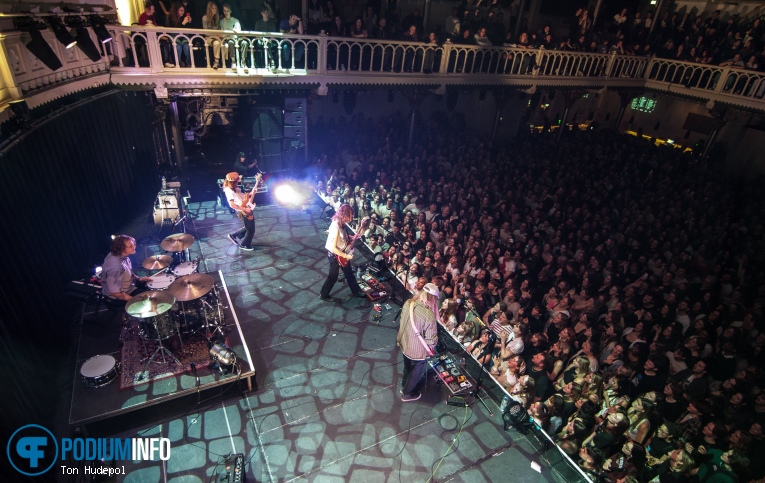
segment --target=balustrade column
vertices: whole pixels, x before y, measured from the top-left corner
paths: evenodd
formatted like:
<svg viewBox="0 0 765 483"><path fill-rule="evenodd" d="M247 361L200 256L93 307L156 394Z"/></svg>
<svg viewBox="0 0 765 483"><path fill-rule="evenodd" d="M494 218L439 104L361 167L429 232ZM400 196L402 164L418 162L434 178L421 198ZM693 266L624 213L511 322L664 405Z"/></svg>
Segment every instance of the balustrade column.
<svg viewBox="0 0 765 483"><path fill-rule="evenodd" d="M451 51L454 47L452 43L447 38L447 42L443 44L442 49L443 52L439 68L438 73L442 73L444 74L448 73L449 60L451 56Z"/></svg>
<svg viewBox="0 0 765 483"><path fill-rule="evenodd" d="M647 63L645 67L645 72L644 72L642 77L647 80L651 79L650 78L651 73L653 70L654 65L657 61L657 58L655 54L653 54L650 59Z"/></svg>
<svg viewBox="0 0 765 483"><path fill-rule="evenodd" d="M156 31L147 29L146 34L149 60L150 64L149 66L153 72L158 72L164 70L160 46Z"/></svg>
<svg viewBox="0 0 765 483"><path fill-rule="evenodd" d="M327 74L327 59L328 43L328 39L326 35L319 35L318 41L317 64L316 68L318 74Z"/></svg>
<svg viewBox="0 0 765 483"><path fill-rule="evenodd" d="M724 87L728 79L731 74L731 67L723 67L721 70L719 79L714 87L714 92L719 94L723 92Z"/></svg>
<svg viewBox="0 0 765 483"><path fill-rule="evenodd" d="M614 76L614 75L613 71L616 59L616 53L611 53L607 62L606 68L605 71L605 76L606 78L610 78Z"/></svg>

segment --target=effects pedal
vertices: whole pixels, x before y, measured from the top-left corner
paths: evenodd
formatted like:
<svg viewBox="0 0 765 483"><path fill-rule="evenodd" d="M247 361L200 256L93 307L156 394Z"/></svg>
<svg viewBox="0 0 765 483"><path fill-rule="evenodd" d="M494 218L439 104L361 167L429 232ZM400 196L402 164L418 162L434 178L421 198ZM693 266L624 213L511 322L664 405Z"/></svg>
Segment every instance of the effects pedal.
<svg viewBox="0 0 765 483"><path fill-rule="evenodd" d="M233 455L233 459L226 463L226 470L225 474L220 476L219 482L234 483L245 483L244 462L244 455L241 453Z"/></svg>

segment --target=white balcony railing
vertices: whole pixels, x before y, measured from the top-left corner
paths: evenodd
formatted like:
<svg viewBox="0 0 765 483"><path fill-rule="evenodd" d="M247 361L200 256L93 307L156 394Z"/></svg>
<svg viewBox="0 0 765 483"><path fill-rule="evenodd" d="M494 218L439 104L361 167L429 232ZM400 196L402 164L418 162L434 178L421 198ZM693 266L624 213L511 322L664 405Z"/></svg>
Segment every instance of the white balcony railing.
<svg viewBox="0 0 765 483"><path fill-rule="evenodd" d="M311 76L310 82L360 82L456 84L542 84L548 86L584 85L668 88L677 93L691 90L697 96L742 103L752 107L765 109L760 97L765 93L765 74L741 69L674 61L669 59L504 47L480 47L448 43L440 45L411 42L268 33L173 29L131 26L107 26L113 34L113 41L103 45L103 61L94 63L78 52L64 50L50 34L45 37L65 61L64 71L51 72L25 50L19 32L4 34L0 38L15 84L6 84L10 91L23 95L91 73L110 71L112 83L157 84L163 75L178 81L193 79L195 83L232 81L240 85L249 82L256 85L264 79L278 77L274 82L288 80L289 76ZM217 58L219 69L213 69Z"/></svg>

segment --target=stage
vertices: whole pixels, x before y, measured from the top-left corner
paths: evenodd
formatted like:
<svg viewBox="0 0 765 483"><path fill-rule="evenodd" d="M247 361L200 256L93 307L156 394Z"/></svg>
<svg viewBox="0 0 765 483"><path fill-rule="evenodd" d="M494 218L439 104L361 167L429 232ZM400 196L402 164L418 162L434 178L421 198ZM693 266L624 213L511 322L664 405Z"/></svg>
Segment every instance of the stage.
<svg viewBox="0 0 765 483"><path fill-rule="evenodd" d="M84 426L96 436L170 438L173 456L166 462L137 462L126 465L127 473L120 481L158 482L162 481L215 482L226 469L222 462L232 454L243 453L247 481L500 481L510 478L518 482L584 481L564 462L555 448L545 451L544 438L533 432L525 436L512 430L505 433L498 406L500 393L487 382L489 413L479 402L461 408L444 404L451 392L429 373L427 386L420 401L403 403L399 393L403 363L396 341L401 296L383 303L382 318L374 320L370 300L346 297L350 290L339 282L331 294L344 301L331 303L319 300L319 289L325 277L328 264L324 246L328 224L317 201L305 210L290 210L277 205L259 206L255 212L256 233L252 252L241 251L225 237L241 225L238 219L212 201L191 204L185 230L197 239L190 249L191 259L201 256L200 272L221 274L231 301L229 309L239 322L228 334L241 333L241 341L232 340L234 351L249 352L257 388L246 392L246 384L219 385L233 378L205 372L201 385L214 384L198 394L194 377L186 372L173 384L166 378L141 391L140 397L163 399L171 393L183 393L171 403L147 405L143 411L119 412L119 424L112 424L91 407L72 407L72 426ZM132 266L137 267L167 233L141 219L123 231L136 237L139 247ZM119 391L116 381L104 388L86 388L75 379L77 406L95 406L98 398L108 399L106 391ZM94 349L80 354L79 363L90 354L110 353ZM363 249L358 251L354 263L365 260Z"/></svg>

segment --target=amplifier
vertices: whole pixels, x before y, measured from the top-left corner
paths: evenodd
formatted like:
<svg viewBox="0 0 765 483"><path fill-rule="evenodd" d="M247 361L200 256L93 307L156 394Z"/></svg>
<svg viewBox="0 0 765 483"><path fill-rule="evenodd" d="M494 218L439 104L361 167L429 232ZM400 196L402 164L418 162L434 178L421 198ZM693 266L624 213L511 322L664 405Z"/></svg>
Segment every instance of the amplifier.
<svg viewBox="0 0 765 483"><path fill-rule="evenodd" d="M175 223L182 217L182 203L179 191L178 189L167 189L159 192L155 201L153 216L155 225L162 225L166 222Z"/></svg>

